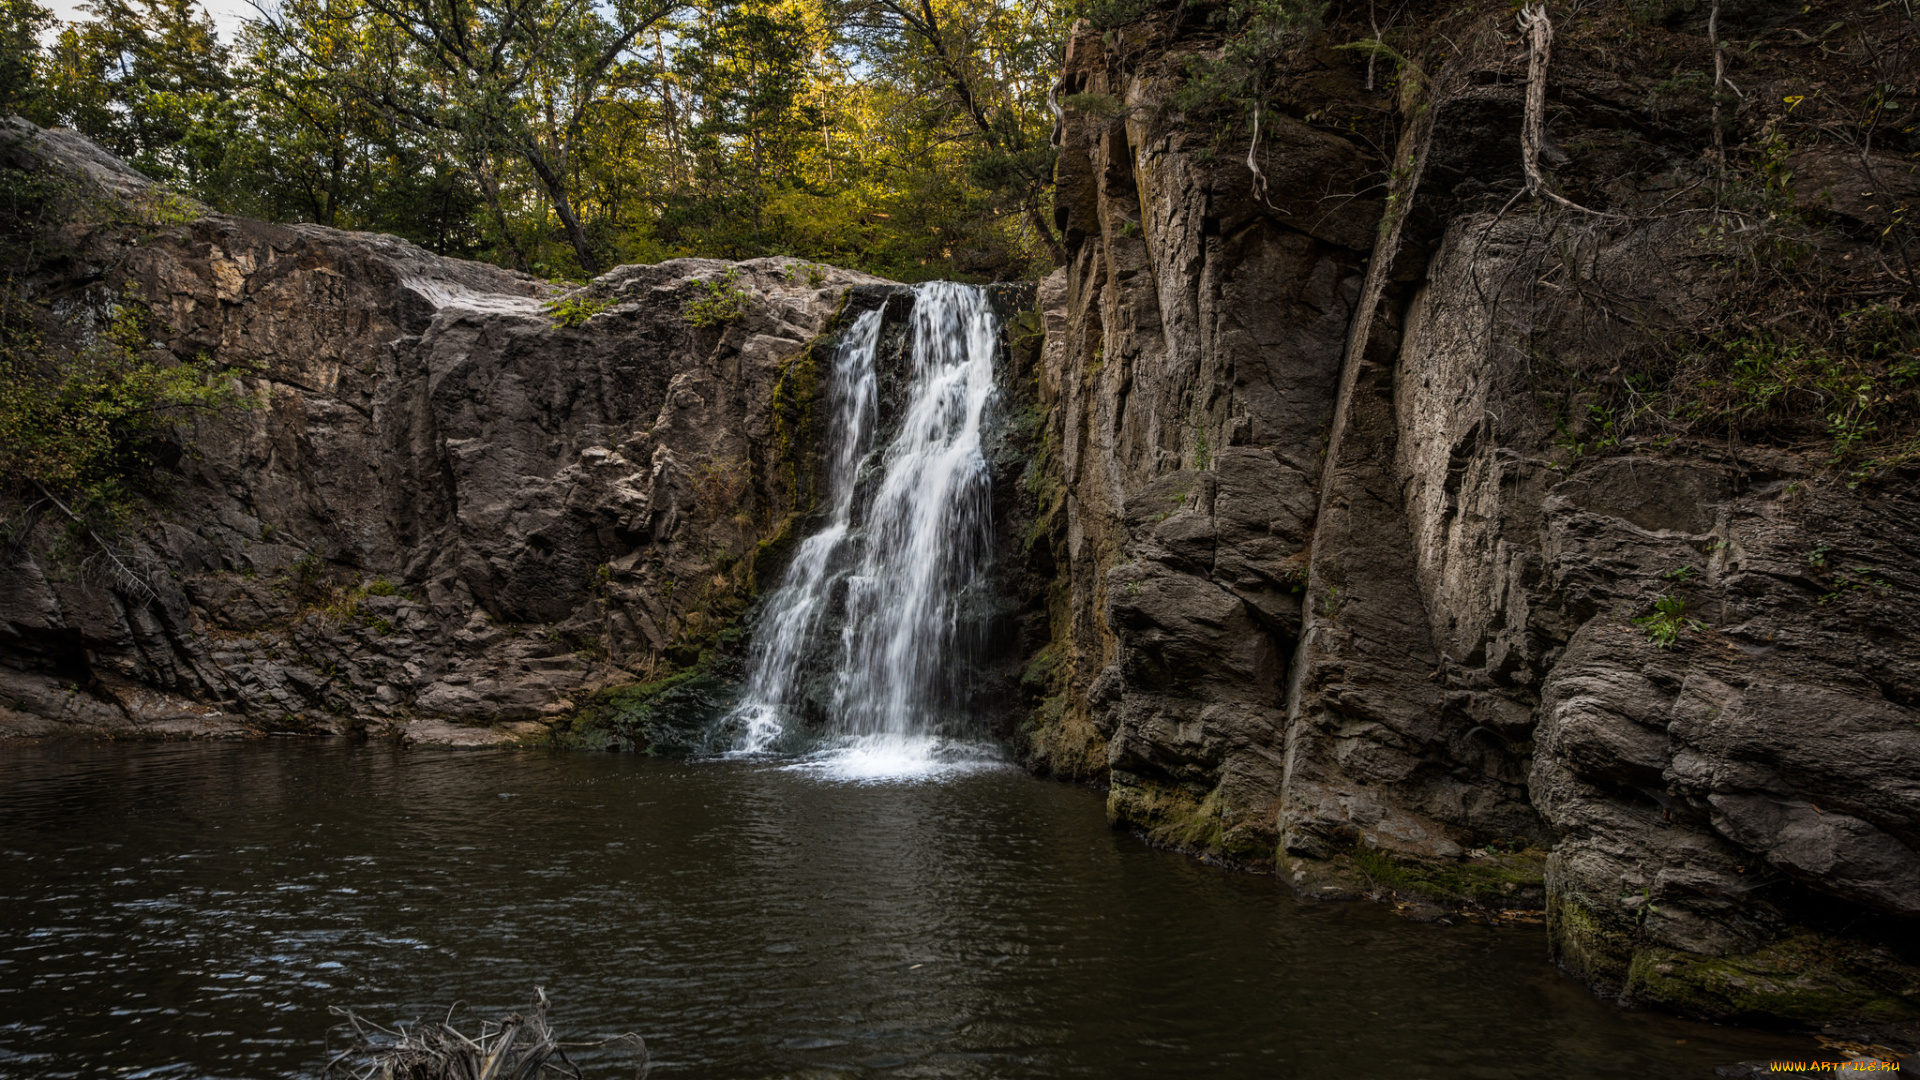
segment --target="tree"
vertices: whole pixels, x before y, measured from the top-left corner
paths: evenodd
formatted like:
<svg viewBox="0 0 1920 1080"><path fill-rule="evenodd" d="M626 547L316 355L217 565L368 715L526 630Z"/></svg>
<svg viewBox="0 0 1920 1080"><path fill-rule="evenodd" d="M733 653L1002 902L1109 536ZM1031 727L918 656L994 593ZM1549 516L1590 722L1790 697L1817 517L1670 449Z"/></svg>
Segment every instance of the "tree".
<svg viewBox="0 0 1920 1080"><path fill-rule="evenodd" d="M20 54L13 84L36 90L42 118L77 126L147 171L228 212L394 232L433 248L555 276L596 273L612 261L699 255L793 254L899 277L1024 278L1063 256L1045 210L1053 160L1047 98L1068 13L1053 0L275 0L227 50L189 0L95 0L89 18L61 28L51 47ZM39 26L30 0L0 0L15 24ZM35 45L37 30L10 39Z"/></svg>
<svg viewBox="0 0 1920 1080"><path fill-rule="evenodd" d="M693 181L669 193L662 222L662 234L675 239L700 237L704 246L738 258L781 243L767 232L764 210L782 189L810 187L812 154L820 140L821 107L808 101L809 67L817 52L814 32L796 6L719 0L691 8L691 17L674 28L681 45L674 53L674 88L682 114L680 148Z"/></svg>
<svg viewBox="0 0 1920 1080"><path fill-rule="evenodd" d="M965 128L969 148L964 165L974 182L998 194L1000 203L1017 208L1056 266L1065 262L1065 250L1042 211L1042 195L1051 184L1054 155L1049 142L1053 119L1045 98L1061 59L1059 44L1065 37L1066 6L1016 0L851 0L845 15L868 55L912 96L929 103Z"/></svg>
<svg viewBox="0 0 1920 1080"><path fill-rule="evenodd" d="M19 113L38 120L41 74L40 35L54 24L52 13L29 0L0 0L0 115Z"/></svg>
<svg viewBox="0 0 1920 1080"><path fill-rule="evenodd" d="M565 231L582 270L597 274L601 263L573 202L570 161L583 134L585 117L609 78L645 30L671 11L675 0L617 0L605 5L582 0L360 0L350 16L360 45L342 52L316 50L308 29L334 0L291 0L278 15L262 18L263 29L397 128L435 142L471 169L509 246L514 242L499 192L498 161L503 155L529 168Z"/></svg>
<svg viewBox="0 0 1920 1080"><path fill-rule="evenodd" d="M152 176L200 189L214 186L235 126L228 52L219 42L211 20L190 0L93 0L82 8L94 18L63 29L46 62L42 109L50 119L76 128Z"/></svg>

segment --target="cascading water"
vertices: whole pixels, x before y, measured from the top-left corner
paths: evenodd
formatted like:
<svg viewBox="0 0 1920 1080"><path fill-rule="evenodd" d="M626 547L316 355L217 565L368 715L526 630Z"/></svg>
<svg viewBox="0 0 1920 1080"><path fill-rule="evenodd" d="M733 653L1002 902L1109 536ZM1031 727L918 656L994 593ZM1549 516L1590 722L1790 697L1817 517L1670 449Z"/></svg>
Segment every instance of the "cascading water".
<svg viewBox="0 0 1920 1080"><path fill-rule="evenodd" d="M849 326L835 355L827 390L831 408L826 483L827 522L799 545L782 585L768 597L758 622L743 701L733 712L739 752L764 752L799 735L797 721L810 703L825 712L828 754L838 772L868 777L938 770L955 764L956 747L949 739L964 727L966 686L977 624L967 607L983 580L991 549L990 483L982 431L992 399L997 327L984 290L942 282L916 286L910 322L908 387L895 434L882 446L876 436L881 427L876 361L882 342L882 311L863 312Z"/></svg>

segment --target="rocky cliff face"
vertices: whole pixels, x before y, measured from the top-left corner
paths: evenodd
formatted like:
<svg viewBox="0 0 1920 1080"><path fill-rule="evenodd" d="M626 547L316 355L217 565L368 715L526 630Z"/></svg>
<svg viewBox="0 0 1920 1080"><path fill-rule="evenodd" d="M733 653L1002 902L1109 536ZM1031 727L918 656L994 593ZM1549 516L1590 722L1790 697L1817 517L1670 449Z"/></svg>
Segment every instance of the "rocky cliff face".
<svg viewBox="0 0 1920 1080"><path fill-rule="evenodd" d="M1913 293L1884 240L1920 191L1910 156L1771 140L1796 95L1871 77L1858 49L1810 64L1794 9L1731 4L1713 32L1741 35L1743 68L1710 125L1711 95L1674 104L1679 71L1712 72L1704 4L1651 19L1635 5L1561 18L1546 81L1545 195L1528 197L1522 147L1531 48L1505 4L1409 10L1413 37L1444 43L1415 58L1330 50L1330 43L1372 36L1361 12L1304 38L1288 62L1250 172L1246 127L1184 108L1177 90L1221 45L1204 13L1170 5L1104 34L1082 23L1061 76L1057 215L1072 261L1041 288L1048 335L1033 400L1045 413L1031 552L1052 577L1049 642L1026 678L1036 704L1022 743L1037 768L1107 783L1111 816L1163 843L1279 873L1305 894L1439 898L1489 911L1543 906L1557 959L1609 995L1714 1017L1891 1020L1920 1016L1920 787L1920 551L1911 528L1920 504L1913 466L1843 469L1828 439L1731 440L1680 422L1693 406L1671 397L1636 428L1619 410L1655 354L1741 310L1788 319L1814 290L1889 307L1911 335ZM1733 215L1715 145L1761 144L1777 166ZM1791 217L1803 245L1787 286L1754 269L1776 266L1753 238ZM1898 22L1871 28L1868 44L1912 31Z"/></svg>
<svg viewBox="0 0 1920 1080"><path fill-rule="evenodd" d="M36 524L13 545L0 594L0 733L38 735L70 731L139 735L383 729L419 740L469 742L548 737L551 724L580 718L595 691L690 669L724 636L811 503L812 351L851 288L876 279L781 258L730 264L698 259L619 269L573 291L487 266L440 258L389 237L219 217L167 195L71 134L12 129L14 163L67 175L84 212L34 268L31 289L84 318L120 302L150 311L155 348L182 358L204 355L233 368L251 407L199 419L155 504L152 524L115 544L139 581L104 573L101 559L60 553L61 519L45 505L9 507ZM738 316L695 326L688 303L738 296Z"/></svg>

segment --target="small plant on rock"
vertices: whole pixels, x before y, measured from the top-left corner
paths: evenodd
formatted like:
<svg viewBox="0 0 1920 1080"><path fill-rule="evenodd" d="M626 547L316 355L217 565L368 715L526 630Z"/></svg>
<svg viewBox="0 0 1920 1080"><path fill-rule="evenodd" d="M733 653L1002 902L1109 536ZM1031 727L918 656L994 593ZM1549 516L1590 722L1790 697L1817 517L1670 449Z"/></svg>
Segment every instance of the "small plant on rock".
<svg viewBox="0 0 1920 1080"><path fill-rule="evenodd" d="M574 294L547 305L546 312L553 317L554 329L579 327L609 308L615 302L610 298L598 298L585 294Z"/></svg>
<svg viewBox="0 0 1920 1080"><path fill-rule="evenodd" d="M1649 642L1662 649L1671 649L1676 645L1681 631L1688 629L1699 631L1705 629L1705 623L1685 615L1686 605L1685 599L1668 594L1655 600L1653 613L1632 619L1633 624L1646 630Z"/></svg>
<svg viewBox="0 0 1920 1080"><path fill-rule="evenodd" d="M1326 591L1322 604L1322 614L1329 620L1336 619L1347 601L1342 591L1338 586L1332 586Z"/></svg>
<svg viewBox="0 0 1920 1080"><path fill-rule="evenodd" d="M753 292L736 284L740 272L735 267L718 280L693 282L697 295L683 307L683 316L689 324L697 328L719 327L730 323L744 315L753 297Z"/></svg>

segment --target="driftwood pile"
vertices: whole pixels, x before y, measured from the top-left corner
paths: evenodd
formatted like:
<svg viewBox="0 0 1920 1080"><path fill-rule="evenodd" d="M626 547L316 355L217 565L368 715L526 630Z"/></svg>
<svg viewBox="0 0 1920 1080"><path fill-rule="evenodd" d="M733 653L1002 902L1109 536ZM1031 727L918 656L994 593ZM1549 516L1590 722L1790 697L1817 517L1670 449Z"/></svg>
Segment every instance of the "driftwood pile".
<svg viewBox="0 0 1920 1080"><path fill-rule="evenodd" d="M482 1023L472 1037L452 1027L452 1009L443 1021L419 1021L388 1028L363 1019L350 1010L336 1006L330 1011L344 1019L341 1026L350 1030L353 1044L330 1059L326 1074L350 1076L353 1080L534 1080L555 1076L584 1080L584 1074L568 1056L566 1050L629 1045L636 1059L636 1080L645 1080L650 1065L644 1040L632 1033L595 1042L563 1043L557 1040L546 1018L549 999L537 986L529 1010Z"/></svg>

